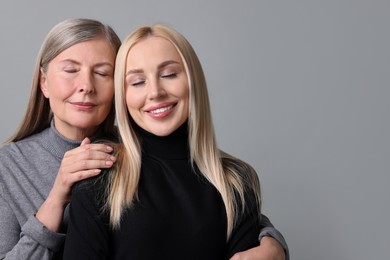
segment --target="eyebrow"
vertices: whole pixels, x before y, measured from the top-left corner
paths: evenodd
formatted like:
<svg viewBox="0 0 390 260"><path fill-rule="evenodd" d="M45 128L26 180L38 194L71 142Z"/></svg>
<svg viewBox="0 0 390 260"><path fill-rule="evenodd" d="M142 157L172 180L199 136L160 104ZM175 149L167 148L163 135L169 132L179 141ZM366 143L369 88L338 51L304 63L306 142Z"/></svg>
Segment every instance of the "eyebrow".
<svg viewBox="0 0 390 260"><path fill-rule="evenodd" d="M158 67L157 67L159 70L169 65L174 64L181 64L177 61L173 60L168 60L166 61L165 61L158 65ZM126 76L129 76L131 74L135 74L144 72L143 71L143 69L131 69L126 72Z"/></svg>

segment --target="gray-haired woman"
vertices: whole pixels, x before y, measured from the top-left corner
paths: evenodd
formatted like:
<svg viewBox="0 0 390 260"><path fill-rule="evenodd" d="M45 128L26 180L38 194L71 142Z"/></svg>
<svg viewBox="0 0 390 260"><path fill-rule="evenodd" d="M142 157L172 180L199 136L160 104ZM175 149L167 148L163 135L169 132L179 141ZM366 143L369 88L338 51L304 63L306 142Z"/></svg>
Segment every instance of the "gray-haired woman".
<svg viewBox="0 0 390 260"><path fill-rule="evenodd" d="M63 223L64 211L70 199L71 187L75 182L99 174L102 168L110 168L115 160L110 154L112 148L102 144L91 144L96 140L109 137L115 134L114 121L115 113L113 107L114 77L115 56L120 44L120 39L111 27L92 19L70 19L57 24L46 36L36 61L29 102L23 119L15 134L0 148L0 259L61 259L63 242L65 238Z"/></svg>

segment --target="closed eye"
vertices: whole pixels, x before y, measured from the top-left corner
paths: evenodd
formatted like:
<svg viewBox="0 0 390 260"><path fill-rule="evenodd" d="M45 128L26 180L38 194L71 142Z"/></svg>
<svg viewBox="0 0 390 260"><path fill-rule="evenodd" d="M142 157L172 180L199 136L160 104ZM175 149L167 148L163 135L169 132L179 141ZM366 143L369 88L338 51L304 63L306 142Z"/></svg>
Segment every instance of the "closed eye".
<svg viewBox="0 0 390 260"><path fill-rule="evenodd" d="M76 69L65 69L63 70L67 73L75 73L79 71Z"/></svg>
<svg viewBox="0 0 390 260"><path fill-rule="evenodd" d="M106 72L102 71L95 71L94 73L100 76L105 77L109 76L110 75Z"/></svg>
<svg viewBox="0 0 390 260"><path fill-rule="evenodd" d="M162 78L175 78L177 75L177 73L171 73L167 74L161 75Z"/></svg>
<svg viewBox="0 0 390 260"><path fill-rule="evenodd" d="M134 86L135 86L135 87L143 85L145 82L146 81L137 81L135 82L134 82L129 85Z"/></svg>

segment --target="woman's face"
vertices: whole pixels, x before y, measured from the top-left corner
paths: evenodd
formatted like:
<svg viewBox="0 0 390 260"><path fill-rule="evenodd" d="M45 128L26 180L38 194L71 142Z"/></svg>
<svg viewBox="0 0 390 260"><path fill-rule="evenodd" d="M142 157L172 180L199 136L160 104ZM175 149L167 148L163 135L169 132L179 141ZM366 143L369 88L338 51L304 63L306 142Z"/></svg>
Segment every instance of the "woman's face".
<svg viewBox="0 0 390 260"><path fill-rule="evenodd" d="M126 64L125 86L126 100L128 110L131 116L138 125L147 131L159 136L166 136L170 134L183 124L188 119L189 101L189 88L187 76L180 55L172 43L165 39L160 37L150 36L135 44L129 51Z"/></svg>
<svg viewBox="0 0 390 260"><path fill-rule="evenodd" d="M61 134L70 139L79 140L87 136L92 135L107 116L110 110L113 98L114 85L113 78L115 58L115 54L108 42L102 38L98 38L76 44L65 50L53 59L49 64L46 72L41 72L40 83L42 91L45 97L49 99L50 105L54 115L55 127Z"/></svg>

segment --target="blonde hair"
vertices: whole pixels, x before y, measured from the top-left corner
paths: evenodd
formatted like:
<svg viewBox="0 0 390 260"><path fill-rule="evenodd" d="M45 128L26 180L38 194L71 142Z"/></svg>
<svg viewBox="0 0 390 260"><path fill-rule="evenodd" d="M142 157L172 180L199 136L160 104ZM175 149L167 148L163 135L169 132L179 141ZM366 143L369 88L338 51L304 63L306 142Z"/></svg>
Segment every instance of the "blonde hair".
<svg viewBox="0 0 390 260"><path fill-rule="evenodd" d="M52 28L47 35L41 47L37 57L33 74L32 82L28 104L23 118L17 130L6 142L17 141L39 132L48 127L53 117L49 102L44 96L40 88L40 76L41 70L46 71L49 64L54 58L66 49L76 44L101 37L105 38L112 48L115 54L116 54L120 46L121 42L114 30L109 26L95 20L79 18L69 19L59 23ZM115 132L114 124L115 118L115 107L113 103L110 113L101 125L104 132L111 133Z"/></svg>
<svg viewBox="0 0 390 260"><path fill-rule="evenodd" d="M131 48L138 42L150 36L163 38L169 41L175 46L183 61L188 79L190 91L190 102L188 122L191 162L196 165L211 184L215 186L221 195L226 209L227 217L227 235L230 236L237 216L243 212L245 206L246 194L250 189L255 195L256 202L260 218L260 186L257 175L252 167L240 160L219 150L217 146L205 77L199 59L189 42L179 33L173 29L164 25L158 24L157 25L141 27L127 37L120 48L116 60L115 83L115 99L118 127L122 144L118 149L118 161L109 176L109 186L107 192L107 200L106 207L110 215L110 223L113 228L119 228L121 215L125 207L131 207L133 202L137 199L137 189L140 177L141 159L141 152L140 143L136 135L127 109L125 97L125 73L127 56Z"/></svg>

